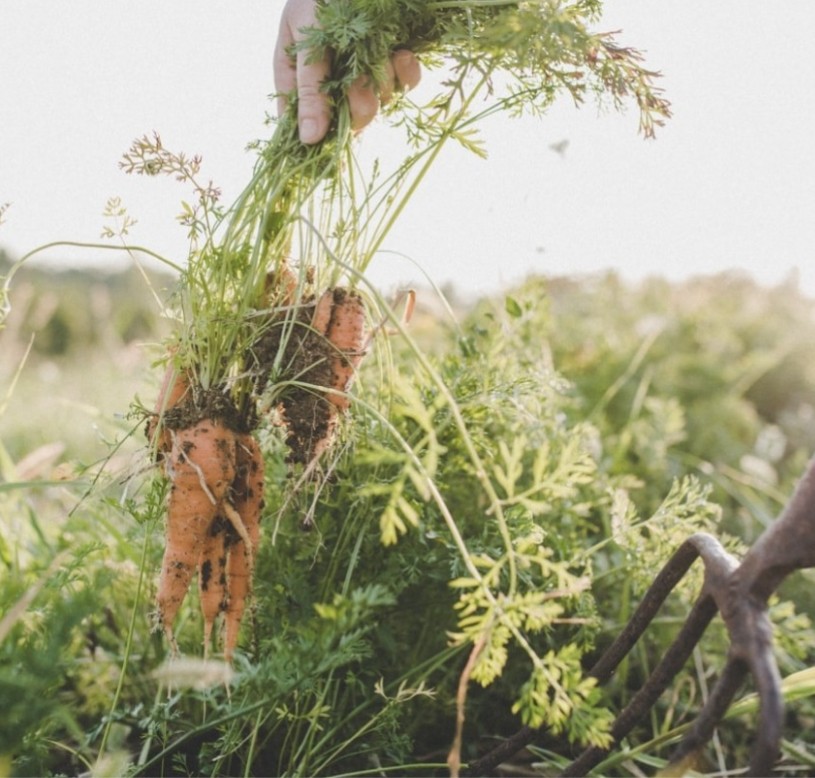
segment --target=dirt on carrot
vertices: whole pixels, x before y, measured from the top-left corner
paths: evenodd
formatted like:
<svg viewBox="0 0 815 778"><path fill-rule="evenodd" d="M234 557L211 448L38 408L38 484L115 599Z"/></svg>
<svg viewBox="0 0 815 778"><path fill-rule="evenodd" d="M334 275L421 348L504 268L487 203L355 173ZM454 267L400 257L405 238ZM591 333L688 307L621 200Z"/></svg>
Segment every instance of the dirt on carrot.
<svg viewBox="0 0 815 778"><path fill-rule="evenodd" d="M266 391L274 382L278 401L275 408L286 430L290 463L309 465L326 450L334 439L339 419L338 412L347 410L350 404L347 394L365 351L365 311L362 299L356 292L339 287L325 291L315 302L313 297L305 299L296 311L271 322L256 347L257 369L260 376L259 392Z"/></svg>
<svg viewBox="0 0 815 778"><path fill-rule="evenodd" d="M205 531L198 563L199 600L204 621L204 657L208 657L212 644L212 634L218 617L228 606L229 595L226 570L227 566L229 539L233 534L230 522L219 512Z"/></svg>
<svg viewBox="0 0 815 778"><path fill-rule="evenodd" d="M261 453L250 431L255 414L240 414L227 393L215 390L204 390L193 381L189 372L180 372L171 365L166 371L154 414L149 418L146 432L170 482L166 527L166 544L157 591L157 621L164 631L174 653L178 651L173 629L174 622L197 569L201 610L204 618L204 652L207 656L213 644L213 631L220 615L224 613L228 636L224 638L224 654L231 660L237 644L239 626L251 585L253 560L259 537L259 524L263 498L263 462Z"/></svg>
<svg viewBox="0 0 815 778"><path fill-rule="evenodd" d="M263 507L264 479L263 458L258 444L249 433L236 438L236 472L228 497L206 531L199 562L199 588L201 608L204 619L204 652L207 657L212 645L213 632L219 616L223 615L223 652L226 661L232 661L237 646L240 628L247 601L251 593L255 558L260 537L260 520Z"/></svg>
<svg viewBox="0 0 815 778"><path fill-rule="evenodd" d="M256 440L249 434L239 437L237 449L237 472L232 492L232 496L235 512L241 523L240 528L233 525L227 541L226 584L228 593L224 618L224 656L231 662L238 640L239 632L247 600L251 595L255 560L260 538L260 521L264 504L264 463L262 453Z"/></svg>

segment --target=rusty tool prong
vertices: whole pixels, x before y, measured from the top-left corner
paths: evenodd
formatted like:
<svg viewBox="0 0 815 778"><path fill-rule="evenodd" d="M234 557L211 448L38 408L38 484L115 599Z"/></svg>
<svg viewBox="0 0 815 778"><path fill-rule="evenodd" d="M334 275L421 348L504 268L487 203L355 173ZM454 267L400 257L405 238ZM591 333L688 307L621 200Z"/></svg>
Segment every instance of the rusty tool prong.
<svg viewBox="0 0 815 778"><path fill-rule="evenodd" d="M689 539L698 549L705 565L705 581L702 594L712 598L725 620L731 642L728 662L688 735L680 743L671 756L671 764L676 764L708 742L743 682L748 670L752 670L754 676L764 678L764 683L757 684L772 698L774 659L763 636L771 634L771 627L765 613L751 613L754 609L753 603L739 596L729 585L739 564L714 538L700 534ZM759 742L754 749L754 758L751 767L771 767L776 752L766 743ZM772 716L774 705L765 705L762 698L762 712ZM770 733L778 727L771 722L767 722ZM759 628L754 627L761 621Z"/></svg>
<svg viewBox="0 0 815 778"><path fill-rule="evenodd" d="M653 619L669 594L683 577L700 553L699 548L712 548L718 544L715 538L698 533L683 543L659 572L624 629L602 655L588 673L602 684L608 680ZM709 597L703 602L699 601L686 621L682 631L648 681L616 719L611 732L616 743L623 738L654 703L683 665L716 612L715 602ZM466 772L470 776L492 775L497 765L545 733L547 726L536 729L525 726L481 758L470 763ZM609 751L590 746L567 769L566 775L582 775L600 762Z"/></svg>
<svg viewBox="0 0 815 778"><path fill-rule="evenodd" d="M768 597L790 572L813 564L813 542L815 538L815 481L812 462L782 514L758 539L739 566L722 575L722 571L711 568L706 571L705 592L714 598L728 630L731 645L728 662L707 703L699 715L691 731L672 754L671 762L675 764L706 743L724 714L748 670L754 679L760 702L758 734L751 755L749 774L759 776L768 774L779 753L784 711L780 676L772 649L772 627L767 608ZM710 560L705 558L706 567Z"/></svg>
<svg viewBox="0 0 815 778"><path fill-rule="evenodd" d="M759 734L751 755L749 775L767 775L779 753L783 716L783 700L780 676L772 649L772 626L767 610L767 600L787 575L796 570L815 566L815 461L813 457L782 514L761 535L739 564L713 536L699 532L683 543L660 572L623 631L588 673L601 683L607 681L647 627L670 592L700 555L705 566L705 586L682 629L642 688L615 720L610 731L615 744L620 742L653 705L690 656L716 612L721 611L731 642L728 662L689 734L678 746L671 758L674 764L709 741L748 672L754 679L760 702ZM468 775L488 775L500 762L546 732L546 725L536 730L524 727L482 758L469 764ZM610 750L590 747L565 769L564 776L584 775L598 764Z"/></svg>
<svg viewBox="0 0 815 778"><path fill-rule="evenodd" d="M714 586L706 585L708 595L716 601L726 623L731 643L728 661L708 700L696 720L691 730L671 755L671 764L677 764L709 741L748 672L752 675L759 696L760 710L756 741L752 751L748 775L761 776L769 774L779 752L784 710L780 676L772 649L772 627L766 603L733 586L733 575Z"/></svg>
<svg viewBox="0 0 815 778"><path fill-rule="evenodd" d="M624 631L589 673L594 676L598 668L603 675L608 673L608 655L619 656L623 646L615 648L633 623L637 623L636 637L633 633L625 639L627 653L656 614L658 608L687 571L697 556L701 556L705 566L705 584L702 595L697 601L682 629L646 682L616 719L610 731L615 745L623 739L654 704L686 662L717 610L717 603L710 591L725 581L738 562L724 550L718 540L705 533L697 533L684 542L660 572ZM599 763L610 750L590 747L568 766L564 774L571 776L583 775ZM669 582L672 588L664 589Z"/></svg>
<svg viewBox="0 0 815 778"><path fill-rule="evenodd" d="M623 630L589 671L589 675L597 679L598 684L603 684L610 678L620 663L631 650L655 616L665 600L684 576L699 554L697 544L690 539L682 544L660 571Z"/></svg>
<svg viewBox="0 0 815 778"><path fill-rule="evenodd" d="M646 682L615 720L610 733L615 744L619 743L648 711L684 665L717 611L715 602L710 596L704 596L696 602L680 632ZM598 764L609 752L612 748L603 749L595 747L589 747L564 770L562 776L582 776Z"/></svg>
<svg viewBox="0 0 815 778"><path fill-rule="evenodd" d="M756 740L752 750L750 764L746 775L757 776L768 776L778 755L784 709L774 660L770 655L765 667L766 673L753 673L755 679L764 678L757 681L761 708ZM679 744L671 755L670 760L671 765L677 765L708 742L727 711L733 698L743 683L749 668L747 663L740 659L729 659L702 710L698 715L691 730Z"/></svg>
<svg viewBox="0 0 815 778"><path fill-rule="evenodd" d="M772 634L761 646L756 645L749 660L750 670L758 691L760 706L759 720L757 737L751 755L751 760L748 775L765 776L769 774L780 753L784 719L784 701L781 686L781 677L772 648ZM772 627L768 614L765 610L764 616L771 633Z"/></svg>
<svg viewBox="0 0 815 778"><path fill-rule="evenodd" d="M678 763L705 745L712 737L716 726L720 723L735 695L743 683L748 671L747 665L739 660L730 660L726 664L722 674L714 686L702 710L698 715L690 731L677 746L671 755L670 760L671 765Z"/></svg>
<svg viewBox="0 0 815 778"><path fill-rule="evenodd" d="M768 774L779 753L784 713L781 679L772 648L772 624L769 617L767 601L786 576L795 570L815 566L815 458L808 465L784 511L762 534L746 554L740 565L724 578L706 576L705 590L715 599L727 627L731 644L729 661L707 704L697 719L691 732L671 756L674 764L708 741L736 692L735 675L745 676L748 668L758 691L760 706L758 733L751 755L749 774L759 776Z"/></svg>
<svg viewBox="0 0 815 778"><path fill-rule="evenodd" d="M726 580L720 583L711 593L716 600L728 630L730 641L729 662L717 686L727 683L728 667L734 665L749 670L758 693L760 708L756 740L752 752L748 774L760 776L769 774L779 752L784 713L784 705L781 690L781 680L773 650L773 626L768 613L767 600L752 595L739 577L740 567ZM715 721L708 725L703 722L699 731L706 730L711 737ZM726 703L717 716L719 721L727 709Z"/></svg>
<svg viewBox="0 0 815 778"><path fill-rule="evenodd" d="M683 543L660 571L622 632L605 651L588 673L597 679L599 684L605 683L630 651L655 616L667 597L686 573L699 554L696 542L691 539ZM492 775L497 765L517 752L547 731L545 726L537 729L524 726L481 758L470 763L465 774L469 776ZM600 761L606 752L599 749L588 749L595 761L586 769ZM715 608L698 633L700 637L715 612ZM692 626L690 619L686 624Z"/></svg>

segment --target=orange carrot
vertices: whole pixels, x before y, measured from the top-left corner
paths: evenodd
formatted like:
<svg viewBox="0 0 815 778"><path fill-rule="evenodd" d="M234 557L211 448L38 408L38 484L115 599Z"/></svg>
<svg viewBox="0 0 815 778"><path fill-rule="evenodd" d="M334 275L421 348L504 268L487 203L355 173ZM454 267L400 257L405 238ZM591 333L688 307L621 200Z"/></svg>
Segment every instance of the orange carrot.
<svg viewBox="0 0 815 778"><path fill-rule="evenodd" d="M350 402L346 394L353 380L355 372L366 352L365 311L362 299L357 293L338 287L331 291L333 303L330 320L324 333L336 352L331 357L332 375L331 389L335 390L328 393L328 399L340 410L347 410Z"/></svg>
<svg viewBox="0 0 815 778"><path fill-rule="evenodd" d="M322 335L326 335L331 319L332 312L334 305L334 291L330 289L321 295L315 306L314 312L312 316L311 325L316 332Z"/></svg>
<svg viewBox="0 0 815 778"><path fill-rule="evenodd" d="M157 594L158 618L175 653L177 649L172 629L173 622L187 591L194 571L199 561L207 530L221 510L236 474L236 434L218 421L203 419L189 428L171 432L172 445L165 464L171 484L167 513L166 544Z"/></svg>
<svg viewBox="0 0 815 778"><path fill-rule="evenodd" d="M263 506L264 482L264 466L263 457L258 444L251 435L247 434L239 437L237 448L237 475L233 494L235 521L241 521L241 527L234 527L239 537L229 550L226 571L228 598L225 616L224 654L227 661L231 661L237 644L240 626L247 599L251 593L255 556L259 542L261 513Z"/></svg>
<svg viewBox="0 0 815 778"><path fill-rule="evenodd" d="M155 446L159 459L170 450L172 442L170 432L163 423L164 414L169 410L178 406L189 396L191 385L189 374L185 372L179 372L171 362L167 367L157 399L154 411L147 424L146 435L150 444Z"/></svg>

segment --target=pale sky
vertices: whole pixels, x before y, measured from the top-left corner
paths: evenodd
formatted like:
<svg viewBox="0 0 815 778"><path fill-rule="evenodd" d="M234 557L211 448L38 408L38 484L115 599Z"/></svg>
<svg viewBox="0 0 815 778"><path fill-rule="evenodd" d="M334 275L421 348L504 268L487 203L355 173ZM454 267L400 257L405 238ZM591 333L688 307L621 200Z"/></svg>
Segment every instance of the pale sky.
<svg viewBox="0 0 815 778"><path fill-rule="evenodd" d="M619 41L645 50L647 65L664 73L662 81L675 116L653 142L637 135L637 113L599 113L592 103L575 110L566 98L541 119L494 120L483 128L490 159L485 162L456 149L447 150L386 243L393 252L378 259L372 277L384 287L420 278L407 256L439 283L451 281L464 292L496 290L528 273L581 274L613 268L633 279L655 273L674 279L740 267L765 283L779 283L797 268L803 289L815 296L815 64L811 43L815 22L814 0L719 0L710 4L680 0L608 0L600 30L622 30ZM188 191L171 181L125 176L117 161L136 136L158 130L167 147L203 155L205 175L222 188L227 203L247 184L254 161L246 142L270 134L263 122L273 84L271 59L282 0L104 2L100 0L0 0L0 201L13 203L0 230L0 244L13 258L50 240L98 240L105 200L119 195L138 222L132 240L180 262L186 257L186 237L174 218ZM399 154L401 135L380 123L363 135L366 153ZM76 263L89 254L59 250L47 256ZM570 141L563 156L549 147L563 140Z"/></svg>

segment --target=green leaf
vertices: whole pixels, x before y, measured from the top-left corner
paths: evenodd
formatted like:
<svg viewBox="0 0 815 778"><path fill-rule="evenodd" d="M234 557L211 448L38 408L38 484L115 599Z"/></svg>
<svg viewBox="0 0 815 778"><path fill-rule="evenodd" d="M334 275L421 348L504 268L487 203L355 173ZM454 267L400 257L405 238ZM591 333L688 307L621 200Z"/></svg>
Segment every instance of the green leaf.
<svg viewBox="0 0 815 778"><path fill-rule="evenodd" d="M523 314L523 309L516 299L510 296L505 296L505 310L512 318L520 318Z"/></svg>

